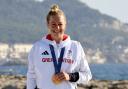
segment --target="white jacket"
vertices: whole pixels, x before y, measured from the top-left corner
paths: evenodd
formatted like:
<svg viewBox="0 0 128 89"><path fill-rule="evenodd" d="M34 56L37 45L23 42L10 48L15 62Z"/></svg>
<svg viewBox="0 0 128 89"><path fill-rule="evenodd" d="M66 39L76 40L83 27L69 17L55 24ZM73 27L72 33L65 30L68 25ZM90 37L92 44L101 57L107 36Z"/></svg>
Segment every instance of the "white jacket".
<svg viewBox="0 0 128 89"><path fill-rule="evenodd" d="M50 39L46 37L43 37L43 39L35 43L30 52L28 58L28 64L27 81L27 89L34 89L36 85L40 89L74 89L77 87L77 83L84 83L84 84L88 82L92 77L89 66L88 65L85 55L85 54L82 47L80 43L76 41L70 40L70 39L69 35L67 38L58 44L57 45L55 41L48 40ZM52 82L52 76L55 72L53 63L51 53L49 46L49 44L52 44L54 47L55 53L57 58L59 57L61 48L64 47L65 47L65 49L63 61L61 69L62 70L68 73L80 72L79 73L79 79L77 82L63 81L62 83L58 84L57 85Z"/></svg>

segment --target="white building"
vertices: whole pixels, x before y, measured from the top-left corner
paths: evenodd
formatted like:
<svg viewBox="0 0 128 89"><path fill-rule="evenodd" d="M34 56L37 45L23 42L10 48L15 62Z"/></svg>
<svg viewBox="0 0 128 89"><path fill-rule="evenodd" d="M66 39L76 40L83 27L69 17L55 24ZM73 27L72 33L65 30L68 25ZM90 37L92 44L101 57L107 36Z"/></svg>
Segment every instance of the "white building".
<svg viewBox="0 0 128 89"><path fill-rule="evenodd" d="M32 47L32 44L14 44L10 49L11 54L10 55L11 58L20 58L18 59L23 58L25 57L25 54L26 56Z"/></svg>
<svg viewBox="0 0 128 89"><path fill-rule="evenodd" d="M9 47L8 44L0 43L0 59L3 59L7 57Z"/></svg>
<svg viewBox="0 0 128 89"><path fill-rule="evenodd" d="M10 58L13 59L21 59L27 56L28 53L32 47L32 44L16 44L10 45L1 43L0 46L0 59Z"/></svg>

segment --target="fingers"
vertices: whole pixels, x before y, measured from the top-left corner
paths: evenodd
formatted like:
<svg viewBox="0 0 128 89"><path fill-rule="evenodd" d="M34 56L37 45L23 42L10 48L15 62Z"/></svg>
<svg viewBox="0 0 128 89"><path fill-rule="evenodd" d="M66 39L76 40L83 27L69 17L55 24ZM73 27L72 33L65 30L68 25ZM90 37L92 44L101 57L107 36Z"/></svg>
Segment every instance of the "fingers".
<svg viewBox="0 0 128 89"><path fill-rule="evenodd" d="M59 74L55 74L55 79L59 81L61 81L65 80L64 75L61 73L57 73Z"/></svg>
<svg viewBox="0 0 128 89"><path fill-rule="evenodd" d="M62 81L69 80L69 75L68 74L64 72L61 72L55 75L55 76L57 80Z"/></svg>

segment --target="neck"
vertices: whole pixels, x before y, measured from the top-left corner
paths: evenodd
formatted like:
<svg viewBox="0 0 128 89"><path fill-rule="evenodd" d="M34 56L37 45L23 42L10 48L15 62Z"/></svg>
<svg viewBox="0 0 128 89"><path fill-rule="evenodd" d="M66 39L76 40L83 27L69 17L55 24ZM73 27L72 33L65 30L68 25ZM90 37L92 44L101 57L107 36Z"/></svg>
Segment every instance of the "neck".
<svg viewBox="0 0 128 89"><path fill-rule="evenodd" d="M58 45L62 40L55 40L55 41Z"/></svg>
<svg viewBox="0 0 128 89"><path fill-rule="evenodd" d="M55 41L58 45L63 39L63 35L62 35L58 37L52 36L52 39L55 40Z"/></svg>
<svg viewBox="0 0 128 89"><path fill-rule="evenodd" d="M63 34L59 36L56 36L49 34L46 36L46 39L53 41L53 40L58 44L62 41L66 40L68 37L66 34Z"/></svg>

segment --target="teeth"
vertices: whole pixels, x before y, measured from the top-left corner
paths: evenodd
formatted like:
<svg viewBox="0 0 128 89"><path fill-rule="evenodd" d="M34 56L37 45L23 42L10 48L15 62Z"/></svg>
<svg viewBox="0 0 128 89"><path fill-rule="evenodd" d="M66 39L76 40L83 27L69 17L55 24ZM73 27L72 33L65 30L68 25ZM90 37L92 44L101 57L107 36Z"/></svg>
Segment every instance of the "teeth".
<svg viewBox="0 0 128 89"><path fill-rule="evenodd" d="M52 31L55 33L59 33L59 31Z"/></svg>

